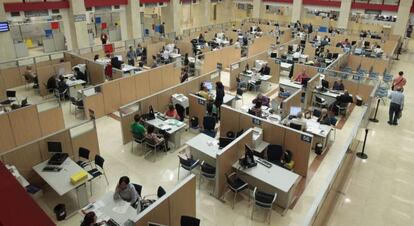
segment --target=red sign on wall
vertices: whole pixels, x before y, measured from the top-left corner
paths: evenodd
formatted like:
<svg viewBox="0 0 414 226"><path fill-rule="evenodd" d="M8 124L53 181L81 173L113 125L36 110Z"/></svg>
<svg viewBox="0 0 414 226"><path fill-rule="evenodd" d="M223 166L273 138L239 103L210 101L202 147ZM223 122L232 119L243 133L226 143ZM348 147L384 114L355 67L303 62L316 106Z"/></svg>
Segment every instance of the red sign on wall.
<svg viewBox="0 0 414 226"><path fill-rule="evenodd" d="M58 30L60 25L59 22L51 22L51 29L57 30L57 28Z"/></svg>
<svg viewBox="0 0 414 226"><path fill-rule="evenodd" d="M107 27L107 23L105 22L104 21L101 25L102 30L103 29L106 29Z"/></svg>

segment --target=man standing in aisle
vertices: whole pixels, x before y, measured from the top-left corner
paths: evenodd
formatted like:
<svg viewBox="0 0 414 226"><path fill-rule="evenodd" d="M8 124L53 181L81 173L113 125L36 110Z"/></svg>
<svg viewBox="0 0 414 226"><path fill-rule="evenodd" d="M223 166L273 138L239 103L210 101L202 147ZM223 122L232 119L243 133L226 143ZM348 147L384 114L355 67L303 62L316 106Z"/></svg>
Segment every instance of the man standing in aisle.
<svg viewBox="0 0 414 226"><path fill-rule="evenodd" d="M402 89L398 87L399 88L397 88L389 94L389 99L391 100L389 110L389 119L388 124L393 125L398 125L398 120L401 116L401 111L403 110L404 104L404 94L402 93Z"/></svg>

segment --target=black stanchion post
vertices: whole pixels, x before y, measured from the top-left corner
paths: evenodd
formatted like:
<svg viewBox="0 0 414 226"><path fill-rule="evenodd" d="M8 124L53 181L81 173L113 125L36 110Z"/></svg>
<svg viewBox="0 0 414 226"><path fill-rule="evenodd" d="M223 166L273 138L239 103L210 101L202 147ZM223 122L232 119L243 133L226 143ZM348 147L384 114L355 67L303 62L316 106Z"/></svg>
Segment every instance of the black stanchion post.
<svg viewBox="0 0 414 226"><path fill-rule="evenodd" d="M372 122L377 123L380 121L376 118L377 116L377 114L379 106L381 99L378 98L378 99L375 112L374 117L375 118L372 118L368 119Z"/></svg>
<svg viewBox="0 0 414 226"><path fill-rule="evenodd" d="M365 135L362 149L362 152L359 152L355 155L358 155L356 156L362 159L367 159L368 157L368 155L364 153L366 142L368 133L368 129L366 127L365 131Z"/></svg>

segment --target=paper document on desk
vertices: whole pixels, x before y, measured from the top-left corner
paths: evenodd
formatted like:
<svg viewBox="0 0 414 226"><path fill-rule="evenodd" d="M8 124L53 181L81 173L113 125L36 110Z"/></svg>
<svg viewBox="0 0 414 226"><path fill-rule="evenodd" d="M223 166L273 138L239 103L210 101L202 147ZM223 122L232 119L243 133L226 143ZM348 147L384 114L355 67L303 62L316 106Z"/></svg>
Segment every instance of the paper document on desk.
<svg viewBox="0 0 414 226"><path fill-rule="evenodd" d="M127 211L130 204L128 203L124 203L121 205L117 206L113 208L113 211L120 214L125 214Z"/></svg>

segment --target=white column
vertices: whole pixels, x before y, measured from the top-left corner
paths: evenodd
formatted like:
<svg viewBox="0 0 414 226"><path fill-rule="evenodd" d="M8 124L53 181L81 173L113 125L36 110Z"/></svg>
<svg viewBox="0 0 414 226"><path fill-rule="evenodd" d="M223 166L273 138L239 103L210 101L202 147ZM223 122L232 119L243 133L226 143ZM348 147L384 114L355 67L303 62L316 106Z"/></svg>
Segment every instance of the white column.
<svg viewBox="0 0 414 226"><path fill-rule="evenodd" d="M253 5L252 18L256 18L258 19L260 18L260 14L262 6L263 6L262 1L263 0L253 0Z"/></svg>
<svg viewBox="0 0 414 226"><path fill-rule="evenodd" d="M200 18L200 26L207 26L211 24L211 20L210 22L211 16L211 4L210 0L201 0L199 4L202 4L202 13L199 14Z"/></svg>
<svg viewBox="0 0 414 226"><path fill-rule="evenodd" d="M12 60L16 58L16 54L12 37L10 30L9 32L0 32L0 41L2 48L1 46L0 55L0 62ZM0 6L0 21L7 21L7 18L3 3L1 3Z"/></svg>
<svg viewBox="0 0 414 226"><path fill-rule="evenodd" d="M134 39L141 38L142 36L142 29L140 9L139 1L137 0L130 0L127 5L126 8L127 26L128 36L129 39Z"/></svg>
<svg viewBox="0 0 414 226"><path fill-rule="evenodd" d="M128 35L128 26L127 17L127 13L125 9L125 6L121 6L122 10L119 12L120 18L120 26L121 36L121 40L126 40L130 39ZM130 0L129 2L131 2Z"/></svg>
<svg viewBox="0 0 414 226"><path fill-rule="evenodd" d="M70 5L69 12L69 19L70 31L72 35L72 47L73 49L77 49L89 47L89 36L87 28L86 14L85 3L84 5L84 0L69 0ZM79 18L82 17L82 15L86 16L84 21L75 21L75 17Z"/></svg>
<svg viewBox="0 0 414 226"><path fill-rule="evenodd" d="M302 18L303 5L303 1L301 0L293 0L292 11L291 23L292 21L293 23L299 20L299 22Z"/></svg>
<svg viewBox="0 0 414 226"><path fill-rule="evenodd" d="M162 20L165 24L165 32L168 33L172 32L176 32L177 35L180 35L182 33L180 24L181 20L181 13L180 4L179 0L170 0L170 1L166 7L162 7L161 10L161 16Z"/></svg>
<svg viewBox="0 0 414 226"><path fill-rule="evenodd" d="M396 23L394 24L393 33L393 34L403 36L401 37L405 37L405 34L410 17L410 10L413 3L413 0L400 0Z"/></svg>
<svg viewBox="0 0 414 226"><path fill-rule="evenodd" d="M63 9L59 12L61 12L63 22L64 34L66 40L67 50L72 50L73 48L73 44L74 40L72 36L71 27L69 16L69 9Z"/></svg>
<svg viewBox="0 0 414 226"><path fill-rule="evenodd" d="M350 16L351 10L352 0L341 0L340 14L339 15L337 26L338 28L347 29L348 27L348 23Z"/></svg>

